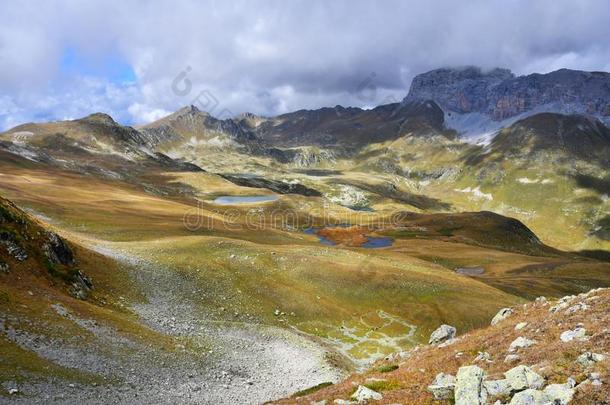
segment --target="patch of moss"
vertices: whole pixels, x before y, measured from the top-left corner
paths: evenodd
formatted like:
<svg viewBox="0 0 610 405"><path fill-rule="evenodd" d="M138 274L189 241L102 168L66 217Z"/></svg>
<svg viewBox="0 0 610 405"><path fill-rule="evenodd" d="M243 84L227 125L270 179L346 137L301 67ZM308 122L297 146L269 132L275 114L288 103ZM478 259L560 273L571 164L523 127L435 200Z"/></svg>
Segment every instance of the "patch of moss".
<svg viewBox="0 0 610 405"><path fill-rule="evenodd" d="M364 384L364 386L370 389L378 392L385 391L395 390L401 388L401 386L398 382L389 380L386 380L382 381L374 381Z"/></svg>
<svg viewBox="0 0 610 405"><path fill-rule="evenodd" d="M395 370L399 368L399 366L395 364L387 364L389 365L384 365L378 368L378 371L381 373L387 373Z"/></svg>
<svg viewBox="0 0 610 405"><path fill-rule="evenodd" d="M314 386L297 392L292 395L292 397L300 397L304 396L309 395L322 389L323 388L333 385L333 383L331 382L324 382Z"/></svg>

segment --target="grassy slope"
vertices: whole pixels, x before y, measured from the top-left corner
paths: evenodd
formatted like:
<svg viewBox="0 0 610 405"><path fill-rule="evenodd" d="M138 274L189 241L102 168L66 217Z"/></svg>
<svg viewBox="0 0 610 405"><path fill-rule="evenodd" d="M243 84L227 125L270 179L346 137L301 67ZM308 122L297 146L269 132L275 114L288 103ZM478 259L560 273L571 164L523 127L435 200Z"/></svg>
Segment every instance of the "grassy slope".
<svg viewBox="0 0 610 405"><path fill-rule="evenodd" d="M0 186L8 197L53 219L56 227L88 243L107 245L186 274L206 292L201 299L201 309L221 320L251 321L290 326L329 339L336 338L342 349L356 359L384 353L412 345L414 340L401 339L409 331L408 324L417 325L414 341L420 340L441 322L451 321L465 331L485 324L499 307L519 302L517 295L530 297L542 290L557 296L565 290L579 291L584 285L570 284L561 288L547 274L527 273L512 278L520 281L513 287L505 272L549 260L548 258L519 255L442 239L433 241L400 241L392 248L376 250L322 246L314 236L267 226L264 231L243 226L248 206L237 208L239 228L223 226L220 215L230 208L203 203L199 215L212 226L192 232L184 228L182 217L196 206L193 201L180 196L157 196L117 181L103 181L58 170L20 169L11 165L5 167ZM239 194L258 194L260 190L239 187L208 173L184 173L164 177L164 181L186 181L204 201L222 193ZM262 218L269 223L273 210L293 209L297 219L313 215L314 221L321 221L323 199L284 195L278 202L263 204ZM493 259L494 266L483 278L475 279L456 274L450 264L464 262L465 257ZM354 219L352 211L332 204L326 213L337 222ZM602 266L585 277L593 284L606 284L607 268ZM363 213L355 219L379 221L388 212L382 208L378 213ZM370 333L376 327L384 327L393 344L383 344L383 335ZM367 335L374 344L362 342L345 332L346 327L359 336ZM385 322L379 311L397 318L398 322ZM504 269L496 274L495 267ZM276 308L283 314L274 315ZM262 220L255 216L255 224Z"/></svg>

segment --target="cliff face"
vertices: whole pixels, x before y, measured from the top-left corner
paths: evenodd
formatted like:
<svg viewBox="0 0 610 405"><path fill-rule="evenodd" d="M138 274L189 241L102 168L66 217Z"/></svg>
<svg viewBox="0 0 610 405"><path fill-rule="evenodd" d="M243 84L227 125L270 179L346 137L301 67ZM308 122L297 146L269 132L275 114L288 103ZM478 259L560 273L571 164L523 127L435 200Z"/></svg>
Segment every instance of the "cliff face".
<svg viewBox="0 0 610 405"><path fill-rule="evenodd" d="M463 114L468 113L483 113L496 122L529 112L540 112L575 113L592 115L610 123L610 74L605 72L588 72L563 69L545 74L534 74L516 77L507 69L497 69L486 71L473 67L458 69L437 69L415 77L405 101L424 100L434 100L447 111Z"/></svg>

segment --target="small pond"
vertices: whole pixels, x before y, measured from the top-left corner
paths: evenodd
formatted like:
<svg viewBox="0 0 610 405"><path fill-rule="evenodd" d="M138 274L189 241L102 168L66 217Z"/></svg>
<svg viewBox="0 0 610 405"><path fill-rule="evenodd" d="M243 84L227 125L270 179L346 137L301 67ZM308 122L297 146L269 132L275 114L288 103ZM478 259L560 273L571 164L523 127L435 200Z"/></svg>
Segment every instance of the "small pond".
<svg viewBox="0 0 610 405"><path fill-rule="evenodd" d="M260 195L258 196L222 196L218 197L213 201L215 204L224 205L251 204L267 202L279 200L277 195Z"/></svg>
<svg viewBox="0 0 610 405"><path fill-rule="evenodd" d="M387 237L375 237L366 235L367 241L358 247L367 248L379 248L392 246L394 242L393 238ZM319 228L308 228L303 231L307 234L313 235L317 236L321 244L331 246L338 245L335 242L325 237L316 233L321 229ZM345 227L350 225L342 224L344 225L336 225L339 226Z"/></svg>

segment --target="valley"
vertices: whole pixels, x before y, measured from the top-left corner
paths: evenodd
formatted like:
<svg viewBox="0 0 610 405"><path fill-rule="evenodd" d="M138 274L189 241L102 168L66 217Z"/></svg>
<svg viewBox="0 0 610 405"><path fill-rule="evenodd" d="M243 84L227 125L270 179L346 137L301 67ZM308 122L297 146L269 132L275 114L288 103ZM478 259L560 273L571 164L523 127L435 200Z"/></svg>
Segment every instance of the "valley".
<svg viewBox="0 0 610 405"><path fill-rule="evenodd" d="M487 325L500 308L520 306L542 295L556 298L610 285L609 240L607 236L610 129L592 117L538 112L501 129L489 143L467 142L445 122L446 106L407 97L406 102L364 110L339 106L269 118L248 115L221 121L191 105L158 121L136 128L122 126L101 112L77 120L23 125L0 134L0 190L5 240L24 248L29 257L20 261L8 247L0 252L8 270L1 273L0 401L13 396L22 403L57 401L104 403L109 396L119 402L258 403L290 396L294 392L366 370L377 360L421 345L439 325L447 323L466 333ZM75 260L55 265L40 235L54 232L69 245Z"/></svg>

